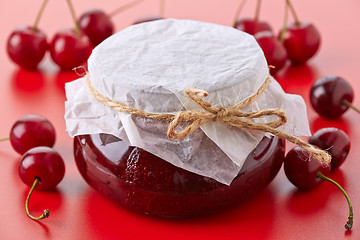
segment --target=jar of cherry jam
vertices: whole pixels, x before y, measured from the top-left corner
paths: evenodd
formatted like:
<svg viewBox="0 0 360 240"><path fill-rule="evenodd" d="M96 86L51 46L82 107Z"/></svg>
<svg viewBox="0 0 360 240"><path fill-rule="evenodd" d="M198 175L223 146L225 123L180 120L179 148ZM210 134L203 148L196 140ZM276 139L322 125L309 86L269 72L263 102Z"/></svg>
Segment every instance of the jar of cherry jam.
<svg viewBox="0 0 360 240"><path fill-rule="evenodd" d="M213 211L236 204L264 189L278 173L284 159L284 140L263 132L271 126L289 134L305 136L310 134L304 101L300 96L286 94L271 76L263 52L253 37L234 28L191 20L164 19L135 25L121 31L105 40L94 49L88 61L88 70L86 76L66 84L65 120L68 134L74 138L74 157L80 173L87 183L100 193L124 207L140 213L168 217L196 215Z"/></svg>
<svg viewBox="0 0 360 240"><path fill-rule="evenodd" d="M132 147L120 139L108 134L77 135L74 140L74 152L76 163L81 174L85 181L102 195L131 210L147 214L170 217L186 216L212 212L232 205L250 197L264 189L273 179L277 174L282 165L284 158L284 140L274 137L269 138L264 137L258 145L248 156L243 166L237 176L229 186L218 182L210 178L195 174L175 166L138 147ZM204 141L210 141L204 136Z"/></svg>

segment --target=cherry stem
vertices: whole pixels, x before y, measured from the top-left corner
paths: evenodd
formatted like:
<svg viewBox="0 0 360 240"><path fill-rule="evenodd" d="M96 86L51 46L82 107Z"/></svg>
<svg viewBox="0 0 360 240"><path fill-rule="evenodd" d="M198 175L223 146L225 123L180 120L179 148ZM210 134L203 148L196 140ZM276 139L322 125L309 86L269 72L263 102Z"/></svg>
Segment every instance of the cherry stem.
<svg viewBox="0 0 360 240"><path fill-rule="evenodd" d="M80 33L80 29L79 24L77 20L74 8L72 3L71 0L67 0L67 1L71 14L72 17L75 25L75 32L78 36Z"/></svg>
<svg viewBox="0 0 360 240"><path fill-rule="evenodd" d="M108 14L109 17L111 18L120 13L140 3L144 1L145 0L136 0L121 6L117 8Z"/></svg>
<svg viewBox="0 0 360 240"><path fill-rule="evenodd" d="M32 31L36 31L41 17L46 6L48 2L48 0L44 0L37 15L32 28Z"/></svg>
<svg viewBox="0 0 360 240"><path fill-rule="evenodd" d="M297 15L294 7L290 1L291 0L286 0L286 2L291 12L294 19L296 25L299 25L300 23L300 21Z"/></svg>
<svg viewBox="0 0 360 240"><path fill-rule="evenodd" d="M159 13L160 17L164 18L162 17L164 17L165 9L165 0L160 0L159 7Z"/></svg>
<svg viewBox="0 0 360 240"><path fill-rule="evenodd" d="M284 43L285 37L285 33L287 28L288 18L288 8L289 10L288 4L289 3L285 2L285 7L284 20L283 27L281 31L280 40L281 43Z"/></svg>
<svg viewBox="0 0 360 240"><path fill-rule="evenodd" d="M10 137L3 137L5 138L0 138L0 141L3 141L10 140Z"/></svg>
<svg viewBox="0 0 360 240"><path fill-rule="evenodd" d="M349 214L347 223L345 224L345 228L350 231L353 225L353 211L351 203L349 198L347 194L343 188L335 181L325 176L320 172L318 172L317 175L317 177L325 180L332 183L341 190L345 197L348 203L349 209Z"/></svg>
<svg viewBox="0 0 360 240"><path fill-rule="evenodd" d="M260 13L261 1L262 0L257 0L256 8L254 20L257 21L259 20Z"/></svg>
<svg viewBox="0 0 360 240"><path fill-rule="evenodd" d="M345 99L344 98L343 102L345 105L359 113L360 113L360 109L356 108L353 104L352 106L352 103Z"/></svg>
<svg viewBox="0 0 360 240"><path fill-rule="evenodd" d="M47 209L45 209L42 215L38 217L35 217L31 215L28 208L29 202L30 197L37 184L40 180L40 178L36 177L35 176L34 182L30 190L26 200L25 206L27 214L31 219L36 220L40 220L46 218L48 218L50 214L50 211Z"/></svg>
<svg viewBox="0 0 360 240"><path fill-rule="evenodd" d="M246 0L242 0L237 8L234 18L232 27L233 26L235 28L236 28L236 24L239 17L244 6L245 6Z"/></svg>

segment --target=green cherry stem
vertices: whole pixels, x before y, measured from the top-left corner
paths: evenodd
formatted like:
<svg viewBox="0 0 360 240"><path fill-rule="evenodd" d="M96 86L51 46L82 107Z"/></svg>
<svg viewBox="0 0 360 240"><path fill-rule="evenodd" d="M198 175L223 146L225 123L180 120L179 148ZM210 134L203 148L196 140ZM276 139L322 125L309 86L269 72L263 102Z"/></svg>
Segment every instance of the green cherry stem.
<svg viewBox="0 0 360 240"><path fill-rule="evenodd" d="M75 11L72 3L71 0L67 0L67 3L71 13L71 15L73 19L75 26L75 31L78 36L80 33L80 29L79 24L77 20Z"/></svg>
<svg viewBox="0 0 360 240"><path fill-rule="evenodd" d="M0 138L0 141L5 141L10 140L10 137L3 137L5 138Z"/></svg>
<svg viewBox="0 0 360 240"><path fill-rule="evenodd" d="M44 0L37 15L33 25L32 28L33 31L36 31L41 17L48 2L48 0Z"/></svg>
<svg viewBox="0 0 360 240"><path fill-rule="evenodd" d="M338 183L331 179L325 176L320 172L318 172L317 175L317 177L332 183L333 184L341 190L345 197L348 203L349 209L349 214L347 223L345 224L345 228L350 231L353 225L353 211L351 203L349 198L346 192L345 191Z"/></svg>
<svg viewBox="0 0 360 240"><path fill-rule="evenodd" d="M31 219L36 220L40 220L46 218L48 218L50 214L50 211L47 209L45 209L42 215L38 217L35 217L30 214L28 206L29 204L29 200L31 195L37 184L40 180L40 178L36 177L35 176L34 182L30 190L26 200L25 207L27 214Z"/></svg>
<svg viewBox="0 0 360 240"><path fill-rule="evenodd" d="M118 14L134 6L135 6L140 3L144 1L145 0L136 0L131 2L130 2L117 8L108 14L108 15L110 18L113 17Z"/></svg>
<svg viewBox="0 0 360 240"><path fill-rule="evenodd" d="M242 0L237 8L236 12L234 17L232 26L235 28L236 26L237 21L239 17L244 6L245 6L246 0Z"/></svg>

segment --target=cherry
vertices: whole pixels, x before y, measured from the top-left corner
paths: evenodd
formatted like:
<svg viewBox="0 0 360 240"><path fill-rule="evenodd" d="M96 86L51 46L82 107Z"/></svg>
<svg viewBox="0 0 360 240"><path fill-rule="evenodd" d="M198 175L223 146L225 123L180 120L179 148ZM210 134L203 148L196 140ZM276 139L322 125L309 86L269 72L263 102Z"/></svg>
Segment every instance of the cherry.
<svg viewBox="0 0 360 240"><path fill-rule="evenodd" d="M89 39L93 46L97 46L100 43L105 39L113 34L114 30L114 25L113 23L107 14L101 10L97 9L93 9L86 12L80 16L79 21L78 19L80 29L89 37Z"/></svg>
<svg viewBox="0 0 360 240"><path fill-rule="evenodd" d="M56 151L49 147L41 146L30 149L24 153L21 159L19 167L19 173L20 177L25 184L32 187L35 178L40 178L36 186L36 190L46 190L54 188L61 181L64 176L65 170L65 166L63 160L60 155Z"/></svg>
<svg viewBox="0 0 360 240"><path fill-rule="evenodd" d="M50 212L47 208L44 212L40 217L33 217L29 212L28 207L29 199L34 189L41 190L48 190L56 187L60 182L63 178L65 173L65 165L63 160L59 153L52 149L48 147L35 147L24 153L21 159L19 166L18 172L21 179L25 184L31 187L29 194L26 200L26 211L29 217L35 220L39 220L48 217Z"/></svg>
<svg viewBox="0 0 360 240"><path fill-rule="evenodd" d="M7 41L7 52L12 61L18 65L23 68L30 69L36 69L38 65L44 57L48 47L47 39L45 33L37 27L41 16L46 5L49 0L45 0L42 5L36 18L35 23L31 26L23 26L19 27L11 33Z"/></svg>
<svg viewBox="0 0 360 240"><path fill-rule="evenodd" d="M310 93L310 101L312 106L317 113L325 118L330 119L334 119L342 115L349 107L353 109L358 112L360 111L351 104L353 100L353 90L350 84L346 80L342 78L337 76L329 75L320 78L315 82L311 88Z"/></svg>
<svg viewBox="0 0 360 240"><path fill-rule="evenodd" d="M298 146L296 146L288 152L285 158L284 165L284 170L287 177L291 183L301 190L310 190L316 187L325 180L332 183L340 189L344 195L348 203L349 208L349 212L348 221L345 225L346 230L351 230L353 223L353 212L351 203L348 196L342 187L337 183L333 180L327 177L330 173L330 164L324 164L319 161L312 155L309 152Z"/></svg>
<svg viewBox="0 0 360 240"><path fill-rule="evenodd" d="M245 3L245 1L243 0L240 4L237 10L237 11L233 25L233 27L240 30L248 33L252 35L262 31L269 31L273 32L271 27L268 23L259 20L261 1L262 0L258 0L257 3L256 9L255 16L254 18L242 18L238 19L238 18L243 7Z"/></svg>
<svg viewBox="0 0 360 240"><path fill-rule="evenodd" d="M324 165L318 160L311 156L310 156L309 152L302 148L298 146L296 146L288 152L285 158L284 165L284 170L286 175L290 182L294 184L298 188L302 190L310 190L318 186L323 180L323 179L317 177L317 173L320 172L324 175L328 176L330 173L330 165Z"/></svg>
<svg viewBox="0 0 360 240"><path fill-rule="evenodd" d="M287 0L287 5L292 12L296 22L287 25L280 34L280 38L284 45L288 53L288 57L293 64L303 64L311 58L316 54L320 46L321 38L319 32L313 24L306 22L300 22L296 14L292 5L289 0Z"/></svg>
<svg viewBox="0 0 360 240"><path fill-rule="evenodd" d="M271 74L273 75L281 69L285 64L287 60L287 54L286 50L279 40L274 36L273 32L269 31L261 31L263 32L256 33L254 36L257 41L259 45L263 51L268 64L268 65L273 66L270 70Z"/></svg>
<svg viewBox="0 0 360 240"><path fill-rule="evenodd" d="M50 53L53 60L61 69L66 70L71 70L84 64L90 55L92 50L92 45L87 35L81 32L77 31L73 29L64 29L56 33L51 42L50 47Z"/></svg>
<svg viewBox="0 0 360 240"><path fill-rule="evenodd" d="M144 0L135 0L118 8L111 12L112 13L107 14L103 11L99 9L95 9L89 10L82 14L78 20L79 26L81 30L88 36L90 41L94 47L96 46L108 37L112 35L114 31L114 25L111 19L112 17L121 12L128 9L133 6L143 1Z"/></svg>
<svg viewBox="0 0 360 240"><path fill-rule="evenodd" d="M53 60L61 69L66 70L70 70L83 64L87 60L91 53L92 49L92 45L87 35L80 31L79 25L77 21L73 6L70 0L67 0L70 9L75 25L75 29L64 29L56 33L51 42L50 47L50 53Z"/></svg>
<svg viewBox="0 0 360 240"><path fill-rule="evenodd" d="M337 169L345 160L349 152L350 148L350 142L349 138L346 133L339 129L335 128L324 128L319 130L310 137L309 143L327 151L332 157L331 164L331 171Z"/></svg>
<svg viewBox="0 0 360 240"><path fill-rule="evenodd" d="M55 130L52 124L45 118L39 115L33 114L28 114L18 119L13 125L10 132L10 137L4 138L0 140L10 140L12 146L18 153L22 154L34 147L40 146L44 146L53 147L55 140Z"/></svg>
<svg viewBox="0 0 360 240"><path fill-rule="evenodd" d="M313 57L318 50L320 45L320 35L318 31L315 26L310 23L306 22L302 22L300 23L293 23L287 26L284 37L284 41L283 43L288 53L288 57L293 64L303 64L308 60Z"/></svg>

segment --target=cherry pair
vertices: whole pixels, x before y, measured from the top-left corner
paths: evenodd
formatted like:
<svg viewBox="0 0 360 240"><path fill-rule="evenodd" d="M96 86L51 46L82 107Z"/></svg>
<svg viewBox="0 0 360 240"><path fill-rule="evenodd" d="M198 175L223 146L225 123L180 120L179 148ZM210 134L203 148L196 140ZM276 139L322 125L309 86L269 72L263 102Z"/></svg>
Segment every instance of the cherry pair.
<svg viewBox="0 0 360 240"><path fill-rule="evenodd" d="M295 147L288 152L285 158L284 165L284 170L287 177L291 183L301 190L311 190L325 180L330 182L337 186L343 193L348 203L349 209L349 213L348 220L344 227L348 230L352 229L353 222L353 212L351 203L347 194L341 186L333 180L329 178L330 172L336 169L345 161L350 149L350 141L347 135L341 130L334 128L325 128L318 131L309 139L309 143L328 152L332 156L331 164L325 164L321 162L312 155L309 152L298 146Z"/></svg>
<svg viewBox="0 0 360 240"><path fill-rule="evenodd" d="M42 116L33 114L29 114L22 117L15 122L10 131L10 137L1 139L4 140L9 139L15 151L22 154L18 170L21 180L27 185L31 187L29 194L26 200L26 211L29 217L35 220L39 220L48 217L50 212L47 208L40 217L34 217L29 213L28 206L29 199L34 189L43 190L54 189L63 178L65 173L65 165L61 155L51 148L54 144L55 140L55 130L52 124Z"/></svg>
<svg viewBox="0 0 360 240"><path fill-rule="evenodd" d="M48 0L44 0L33 26L29 26L21 27L12 32L7 41L7 51L10 58L21 67L28 69L36 69L48 50L52 59L62 70L71 70L82 65L87 60L91 53L92 49L108 37L114 33L114 25L111 20L111 17L143 1L144 0L136 0L118 8L108 15L102 11L97 9L88 11L83 14L77 20L73 6L70 0L67 0L68 5L74 22L75 28L68 28L58 31L49 43L45 33L38 28L38 24Z"/></svg>
<svg viewBox="0 0 360 240"><path fill-rule="evenodd" d="M46 34L38 28L38 23L48 1L49 0L44 0L33 26L20 27L10 34L7 43L7 51L10 58L21 67L28 69L36 69L44 57L47 51L49 51L52 59L62 70L70 70L83 64L89 56L92 50L92 46L87 36L81 32L76 21L76 25L75 29L64 29L55 34L51 42L48 44ZM73 16L75 15L70 0L67 0Z"/></svg>
<svg viewBox="0 0 360 240"><path fill-rule="evenodd" d="M284 26L277 38L274 34L271 27L267 22L259 20L259 16L261 0L257 1L256 13L254 18L245 18L237 19L240 12L244 5L245 0L243 0L238 9L233 26L238 29L253 35L262 49L269 65L274 66L269 70L273 75L280 70L286 63L288 59L294 64L303 64L315 55L319 48L320 44L320 35L317 29L312 24L305 22L301 22L298 18L293 6L289 0L285 1L286 5L285 9ZM288 9L290 9L295 20L295 22L291 24L287 24L287 16Z"/></svg>

